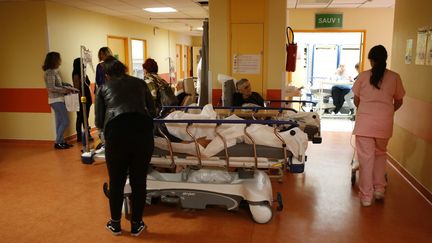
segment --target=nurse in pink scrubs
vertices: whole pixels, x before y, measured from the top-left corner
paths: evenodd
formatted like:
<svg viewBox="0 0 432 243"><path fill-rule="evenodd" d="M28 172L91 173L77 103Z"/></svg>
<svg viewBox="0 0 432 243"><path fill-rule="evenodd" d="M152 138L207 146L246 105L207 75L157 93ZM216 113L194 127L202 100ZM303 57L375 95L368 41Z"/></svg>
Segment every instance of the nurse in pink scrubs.
<svg viewBox="0 0 432 243"><path fill-rule="evenodd" d="M357 107L357 113L355 126L353 132L356 137L356 146L358 158L360 165L359 180L360 198L362 206L370 206L374 197L377 200L383 200L386 185L385 176L386 151L388 142L392 135L393 127L393 120L394 112L401 107L405 93L400 76L396 72L386 69L387 52L383 45L376 45L370 51L368 56L372 69L360 73L358 79L353 86L352 90L354 94L354 102Z"/></svg>

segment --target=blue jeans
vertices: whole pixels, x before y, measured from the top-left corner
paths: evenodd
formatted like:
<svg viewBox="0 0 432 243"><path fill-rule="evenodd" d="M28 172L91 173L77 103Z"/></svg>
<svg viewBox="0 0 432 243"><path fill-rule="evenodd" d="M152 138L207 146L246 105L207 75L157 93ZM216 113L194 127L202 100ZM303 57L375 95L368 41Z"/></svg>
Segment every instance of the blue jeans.
<svg viewBox="0 0 432 243"><path fill-rule="evenodd" d="M55 115L56 136L56 143L63 143L65 142L64 137L64 133L66 129L69 125L69 121L68 112L67 110L64 102L58 102L50 104L50 105L54 111Z"/></svg>

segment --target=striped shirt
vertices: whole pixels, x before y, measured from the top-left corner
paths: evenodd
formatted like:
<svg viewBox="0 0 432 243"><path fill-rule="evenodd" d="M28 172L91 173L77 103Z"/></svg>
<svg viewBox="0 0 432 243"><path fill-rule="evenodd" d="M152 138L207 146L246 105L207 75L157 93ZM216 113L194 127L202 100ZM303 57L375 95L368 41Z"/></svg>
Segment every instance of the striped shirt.
<svg viewBox="0 0 432 243"><path fill-rule="evenodd" d="M64 83L63 83L59 74L58 69L49 69L45 71L44 76L45 83L48 91L48 104L50 104L58 102L64 102L64 95L69 92L67 88L64 87L67 86L71 86L70 84Z"/></svg>

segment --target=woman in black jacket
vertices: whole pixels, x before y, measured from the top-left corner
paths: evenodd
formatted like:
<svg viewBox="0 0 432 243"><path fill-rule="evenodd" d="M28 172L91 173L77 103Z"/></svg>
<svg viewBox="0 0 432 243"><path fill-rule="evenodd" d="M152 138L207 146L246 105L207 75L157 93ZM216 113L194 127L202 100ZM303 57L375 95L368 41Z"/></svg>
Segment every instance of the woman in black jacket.
<svg viewBox="0 0 432 243"><path fill-rule="evenodd" d="M109 199L111 215L106 227L115 235L121 234L121 228L120 223L123 199L123 191L128 174L132 191L131 200L132 209L131 230L132 236L138 236L146 227L142 219L146 195L146 177L154 146L152 117L154 117L155 113L152 97L146 84L143 80L127 75L125 66L113 57L108 57L103 64L107 77L107 83L97 92L95 119L96 126L103 131L105 138L105 149L106 161L109 177L110 195Z"/></svg>

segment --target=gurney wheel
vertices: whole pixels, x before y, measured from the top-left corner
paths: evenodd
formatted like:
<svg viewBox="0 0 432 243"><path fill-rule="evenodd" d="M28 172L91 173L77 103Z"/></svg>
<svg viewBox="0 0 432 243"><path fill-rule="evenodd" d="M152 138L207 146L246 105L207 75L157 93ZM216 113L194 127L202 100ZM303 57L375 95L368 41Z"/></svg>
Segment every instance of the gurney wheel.
<svg viewBox="0 0 432 243"><path fill-rule="evenodd" d="M253 205L249 204L249 206L253 219L256 223L263 224L267 223L271 220L272 216L272 210L270 206L266 204L264 205Z"/></svg>

